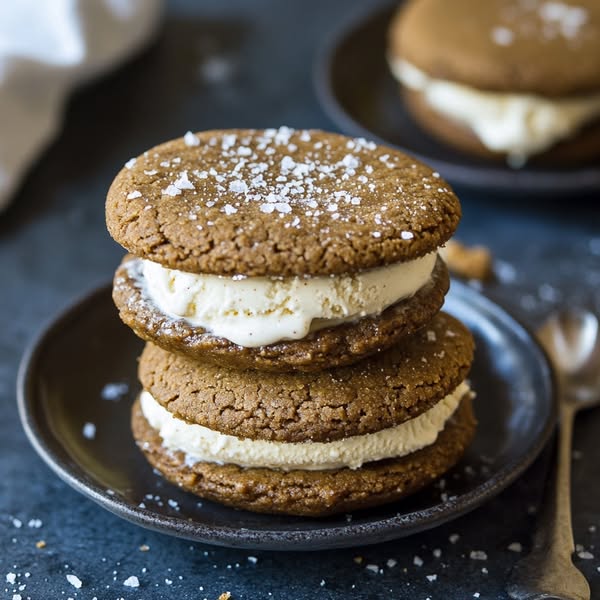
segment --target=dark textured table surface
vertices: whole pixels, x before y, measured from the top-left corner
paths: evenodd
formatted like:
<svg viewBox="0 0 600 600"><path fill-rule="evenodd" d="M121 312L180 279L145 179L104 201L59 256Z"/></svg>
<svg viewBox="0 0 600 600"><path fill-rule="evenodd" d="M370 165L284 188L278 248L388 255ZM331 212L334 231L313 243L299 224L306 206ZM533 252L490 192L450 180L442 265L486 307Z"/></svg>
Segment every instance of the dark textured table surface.
<svg viewBox="0 0 600 600"><path fill-rule="evenodd" d="M502 588L508 572L518 557L518 543L526 553L545 470L544 455L519 481L495 499L466 516L429 532L382 545L312 553L250 552L202 545L148 531L113 516L60 481L35 454L19 425L15 398L16 372L23 351L46 321L84 292L110 279L123 251L109 238L104 225L104 195L113 177L126 160L154 144L192 130L227 127L297 126L336 129L319 106L312 82L312 67L321 42L360 2L296 0L283 3L275 0L170 1L159 39L144 54L105 79L77 92L68 104L63 133L30 172L12 207L0 217L0 270L3 286L0 296L0 407L0 598L99 598L215 598L229 590L233 599L384 598L506 598ZM584 302L600 309L600 212L597 198L587 207L577 195L551 201L534 197L501 199L459 190L465 214L457 235L463 242L488 244L493 253L500 280L485 289L533 328L556 305ZM598 476L600 411L580 415L576 423L573 482L574 532L578 550L574 559L590 580L593 597L600 598L600 482ZM133 589L122 584L134 574L141 586ZM74 573L83 583L78 590L66 578Z"/></svg>

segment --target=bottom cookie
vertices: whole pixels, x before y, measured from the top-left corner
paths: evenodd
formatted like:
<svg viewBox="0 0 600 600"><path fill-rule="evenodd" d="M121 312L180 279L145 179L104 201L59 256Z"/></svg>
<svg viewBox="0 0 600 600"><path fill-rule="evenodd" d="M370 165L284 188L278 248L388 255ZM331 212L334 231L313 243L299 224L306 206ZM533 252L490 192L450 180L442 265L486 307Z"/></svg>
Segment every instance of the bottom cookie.
<svg viewBox="0 0 600 600"><path fill-rule="evenodd" d="M186 465L184 453L171 452L164 448L160 436L149 424L141 412L139 400L135 402L132 411L132 430L137 443L151 465L160 471L167 480L201 497L234 507L262 513L274 513L305 516L324 516L379 505L397 500L415 492L432 482L458 462L474 435L476 424L470 397L465 397L438 437L435 443L407 456L367 464L357 470L345 469L322 471L278 471L261 468L244 468L229 464L201 463Z"/></svg>

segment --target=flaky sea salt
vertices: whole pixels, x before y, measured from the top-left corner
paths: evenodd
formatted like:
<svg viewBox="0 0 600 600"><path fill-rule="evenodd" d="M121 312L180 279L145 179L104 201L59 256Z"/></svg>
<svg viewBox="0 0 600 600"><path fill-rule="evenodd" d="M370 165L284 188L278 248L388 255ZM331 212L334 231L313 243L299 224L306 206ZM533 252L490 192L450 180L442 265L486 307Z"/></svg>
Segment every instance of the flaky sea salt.
<svg viewBox="0 0 600 600"><path fill-rule="evenodd" d="M66 577L67 581L74 587L78 589L82 588L82 582L76 575L72 574L67 574Z"/></svg>
<svg viewBox="0 0 600 600"><path fill-rule="evenodd" d="M200 145L200 141L198 137L190 131L187 131L184 136L184 141L185 145L190 146L196 146Z"/></svg>
<svg viewBox="0 0 600 600"><path fill-rule="evenodd" d="M174 197L179 195L182 193L180 189L174 185L170 184L163 190L162 191L163 194L169 196Z"/></svg>
<svg viewBox="0 0 600 600"><path fill-rule="evenodd" d="M497 26L492 29L491 34L492 41L496 44L500 46L509 46L513 43L514 39L514 32L506 27L501 26Z"/></svg>
<svg viewBox="0 0 600 600"><path fill-rule="evenodd" d="M90 422L86 422L83 427L82 432L83 436L87 439L94 439L96 434L96 426L95 424Z"/></svg>
<svg viewBox="0 0 600 600"><path fill-rule="evenodd" d="M127 383L108 383L101 389L100 395L103 400L116 401L129 392L129 387Z"/></svg>
<svg viewBox="0 0 600 600"><path fill-rule="evenodd" d="M180 174L176 181L175 181L173 185L180 190L193 190L196 188L190 180L189 181L188 171L184 169Z"/></svg>
<svg viewBox="0 0 600 600"><path fill-rule="evenodd" d="M549 1L541 4L538 9L539 16L546 24L556 26L560 34L566 38L571 39L575 37L579 34L580 30L588 21L588 14L587 10L581 7L571 6L565 3L556 1Z"/></svg>
<svg viewBox="0 0 600 600"><path fill-rule="evenodd" d="M142 196L141 192L136 190L131 192L127 195L127 199L129 200L138 198Z"/></svg>
<svg viewBox="0 0 600 600"><path fill-rule="evenodd" d="M138 577L134 575L133 575L124 580L123 585L127 587L129 587L136 588L140 586Z"/></svg>
<svg viewBox="0 0 600 600"><path fill-rule="evenodd" d="M296 165L296 162L291 158L292 157L285 155L281 161L281 169L285 171L289 171L293 169Z"/></svg>
<svg viewBox="0 0 600 600"><path fill-rule="evenodd" d="M408 231L402 231L401 234L401 238L404 240L409 240L414 238L414 234L412 232Z"/></svg>
<svg viewBox="0 0 600 600"><path fill-rule="evenodd" d="M240 180L234 180L229 183L229 191L231 191L235 193L247 193L248 191L248 186L244 181Z"/></svg>

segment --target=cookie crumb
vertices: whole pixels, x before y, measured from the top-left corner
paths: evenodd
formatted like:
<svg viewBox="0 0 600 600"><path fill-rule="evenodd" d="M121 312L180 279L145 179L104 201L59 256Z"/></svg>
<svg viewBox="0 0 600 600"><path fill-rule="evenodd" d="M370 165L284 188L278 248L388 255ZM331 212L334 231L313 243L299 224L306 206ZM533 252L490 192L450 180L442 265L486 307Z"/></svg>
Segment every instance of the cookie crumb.
<svg viewBox="0 0 600 600"><path fill-rule="evenodd" d="M143 544L139 546L139 550L142 552L146 552L150 550L150 549L149 545L145 544Z"/></svg>
<svg viewBox="0 0 600 600"><path fill-rule="evenodd" d="M467 246L455 240L451 239L446 243L445 247L441 248L440 252L449 269L453 274L463 278L481 281L485 281L491 279L493 272L492 256L488 248L480 245L472 246Z"/></svg>
<svg viewBox="0 0 600 600"><path fill-rule="evenodd" d="M230 600L231 596L231 593L228 591L224 592L218 597L218 600Z"/></svg>
<svg viewBox="0 0 600 600"><path fill-rule="evenodd" d="M40 540L36 542L36 548L41 549L45 548L46 547L46 543L45 540Z"/></svg>
<svg viewBox="0 0 600 600"><path fill-rule="evenodd" d="M521 543L517 542L510 543L507 547L509 551L518 553L522 552L522 547Z"/></svg>

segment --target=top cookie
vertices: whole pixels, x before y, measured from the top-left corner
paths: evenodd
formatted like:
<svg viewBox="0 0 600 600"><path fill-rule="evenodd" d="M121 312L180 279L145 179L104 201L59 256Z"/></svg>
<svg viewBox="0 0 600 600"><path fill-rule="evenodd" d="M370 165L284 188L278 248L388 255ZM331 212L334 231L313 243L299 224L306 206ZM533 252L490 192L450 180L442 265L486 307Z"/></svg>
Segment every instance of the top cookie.
<svg viewBox="0 0 600 600"><path fill-rule="evenodd" d="M390 57L405 60L435 78L466 84L481 90L534 93L550 97L600 92L600 2L596 0L576 0L565 2L534 0L487 0L483 1L463 0L411 0L401 8L391 24L389 35Z"/></svg>
<svg viewBox="0 0 600 600"><path fill-rule="evenodd" d="M434 171L399 151L362 140L316 130L297 131L284 127L264 130L220 130L191 134L158 146L127 162L109 189L106 206L107 227L113 238L131 253L175 269L201 274L262 276L338 275L414 259L435 250L452 236L460 218L460 203L450 188Z"/></svg>

